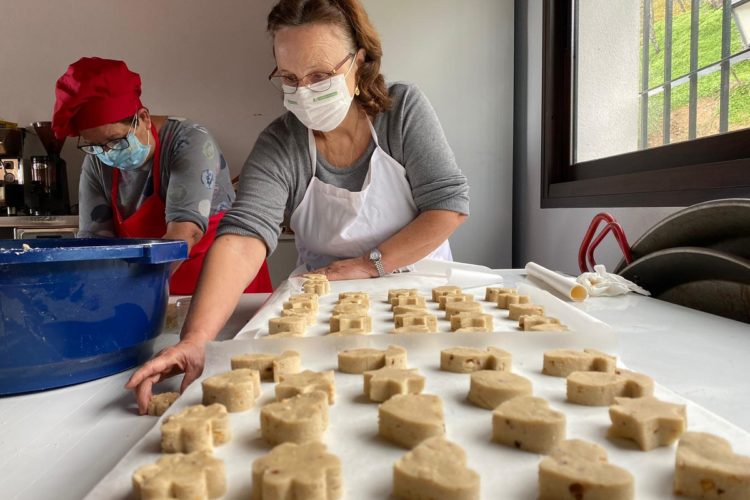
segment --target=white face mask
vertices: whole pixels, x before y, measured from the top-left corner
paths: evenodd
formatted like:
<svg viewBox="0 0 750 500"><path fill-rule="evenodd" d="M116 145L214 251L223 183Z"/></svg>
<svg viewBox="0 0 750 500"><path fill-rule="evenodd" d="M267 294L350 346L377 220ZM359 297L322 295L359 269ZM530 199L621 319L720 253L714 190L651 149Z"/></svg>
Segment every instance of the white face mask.
<svg viewBox="0 0 750 500"><path fill-rule="evenodd" d="M353 97L349 92L346 80L346 74L334 75L330 80L330 88L325 91L314 91L309 88L300 86L294 94L284 94L284 107L290 111L307 127L313 130L328 132L335 129L342 123L350 108ZM328 85L328 80L317 84L324 87ZM316 84L310 86L315 89Z"/></svg>

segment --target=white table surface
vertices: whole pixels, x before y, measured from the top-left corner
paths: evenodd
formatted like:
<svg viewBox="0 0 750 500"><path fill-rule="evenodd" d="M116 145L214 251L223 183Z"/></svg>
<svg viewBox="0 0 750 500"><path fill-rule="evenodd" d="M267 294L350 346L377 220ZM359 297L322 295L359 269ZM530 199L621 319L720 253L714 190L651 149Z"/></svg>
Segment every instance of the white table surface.
<svg viewBox="0 0 750 500"><path fill-rule="evenodd" d="M0 499L82 498L154 424L154 418L136 416L133 396L121 390L131 371L99 380L53 391L0 399ZM750 325L691 310L645 297L631 295L612 298L592 298L575 306L610 325L618 332L620 357L629 368L646 373L660 383L750 432L750 364L746 361L750 348ZM245 296L221 337L229 338L243 326L268 296ZM520 270L503 271L506 283L510 285L520 276ZM162 335L159 340L163 346L177 339L172 335Z"/></svg>

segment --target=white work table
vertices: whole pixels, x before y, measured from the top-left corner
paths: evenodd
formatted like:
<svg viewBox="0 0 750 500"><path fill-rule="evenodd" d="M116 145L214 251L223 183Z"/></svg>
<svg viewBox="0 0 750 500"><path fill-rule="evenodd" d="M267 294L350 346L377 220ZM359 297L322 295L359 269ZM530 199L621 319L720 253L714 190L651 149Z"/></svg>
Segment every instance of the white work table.
<svg viewBox="0 0 750 500"><path fill-rule="evenodd" d="M121 389L132 371L76 386L34 394L0 398L0 499L35 499L39 498L76 499L83 497L155 423L154 417L136 417L133 395ZM614 298L592 298L575 306L610 325L618 334L620 359L630 368L651 375L656 381L750 432L750 364L746 360L750 347L750 325L702 313L648 298L631 294ZM222 338L229 338L244 325L268 296L245 296L222 334ZM511 285L520 275L520 270L502 272L507 284ZM165 334L159 337L158 348L176 341L176 335Z"/></svg>

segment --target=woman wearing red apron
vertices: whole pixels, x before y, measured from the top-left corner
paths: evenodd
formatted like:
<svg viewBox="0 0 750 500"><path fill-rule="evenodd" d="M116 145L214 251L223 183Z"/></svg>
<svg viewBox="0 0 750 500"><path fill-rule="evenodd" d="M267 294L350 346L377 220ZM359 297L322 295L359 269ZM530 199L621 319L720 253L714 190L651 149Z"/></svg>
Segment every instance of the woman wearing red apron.
<svg viewBox="0 0 750 500"><path fill-rule="evenodd" d="M215 237L218 224L234 199L228 168L216 143L204 127L183 119L151 116L140 102L140 77L128 69L124 62L95 58L84 58L71 65L57 83L53 127L58 137L79 136L77 147L87 153L82 169L79 196L79 236L182 239L189 244L189 258L177 267L170 281L171 294L193 294L204 258ZM245 293L273 291L265 263L261 272L246 288Z"/></svg>

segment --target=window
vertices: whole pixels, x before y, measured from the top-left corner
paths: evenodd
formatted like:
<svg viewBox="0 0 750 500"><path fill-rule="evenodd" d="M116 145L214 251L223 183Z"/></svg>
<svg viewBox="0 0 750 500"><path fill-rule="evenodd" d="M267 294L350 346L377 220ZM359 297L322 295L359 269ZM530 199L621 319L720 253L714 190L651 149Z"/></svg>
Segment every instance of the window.
<svg viewBox="0 0 750 500"><path fill-rule="evenodd" d="M544 0L544 34L542 181L542 207L620 206L678 206L721 197L750 195L750 8L749 0Z"/></svg>

